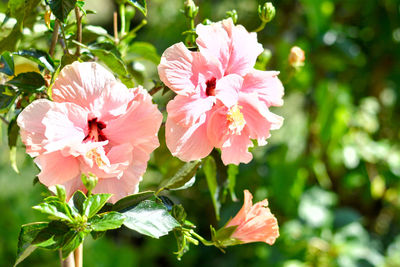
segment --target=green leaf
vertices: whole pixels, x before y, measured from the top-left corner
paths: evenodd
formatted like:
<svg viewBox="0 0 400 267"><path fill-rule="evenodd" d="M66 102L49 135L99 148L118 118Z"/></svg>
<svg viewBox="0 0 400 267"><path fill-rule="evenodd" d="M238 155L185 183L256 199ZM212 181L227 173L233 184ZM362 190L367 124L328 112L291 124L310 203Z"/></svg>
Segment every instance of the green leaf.
<svg viewBox="0 0 400 267"><path fill-rule="evenodd" d="M169 189L175 190L184 189L189 187L193 185L194 181L194 174L195 176L197 170L201 163L200 159L195 161L189 162L183 165L170 180L166 182L166 184L159 189L157 193L161 192L162 190Z"/></svg>
<svg viewBox="0 0 400 267"><path fill-rule="evenodd" d="M41 74L34 72L24 72L26 73L21 73L11 80L6 83L17 87L19 89L18 90L31 93L42 91L45 85L45 81Z"/></svg>
<svg viewBox="0 0 400 267"><path fill-rule="evenodd" d="M43 51L35 49L32 49L28 50L21 50L13 54L18 55L26 58L34 62L47 69L51 72L55 71L54 63L52 59L49 54Z"/></svg>
<svg viewBox="0 0 400 267"><path fill-rule="evenodd" d="M125 217L124 225L129 228L138 232L142 234L150 236L154 238L159 238L159 237L167 234L176 227L181 226L168 212L164 205L163 205L151 200L145 200L132 209L124 212L123 213Z"/></svg>
<svg viewBox="0 0 400 267"><path fill-rule="evenodd" d="M141 202L153 196L155 192L153 191L146 191L130 195L119 200L113 205L112 210L115 211L121 211L125 209L132 208L139 204Z"/></svg>
<svg viewBox="0 0 400 267"><path fill-rule="evenodd" d="M67 65L72 64L73 62L78 60L78 56L69 54L64 54L61 59L61 68L62 68Z"/></svg>
<svg viewBox="0 0 400 267"><path fill-rule="evenodd" d="M57 194L56 194L59 199L61 202L65 202L66 198L66 194L64 186L60 185L56 185L56 190Z"/></svg>
<svg viewBox="0 0 400 267"><path fill-rule="evenodd" d="M127 70L125 65L122 60L118 58L115 54L109 51L103 49L95 48L89 48L90 52L97 57L103 62L115 73L119 76L120 80L129 88L133 88L134 84Z"/></svg>
<svg viewBox="0 0 400 267"><path fill-rule="evenodd" d="M208 186L210 192L216 215L217 220L221 219L220 218L220 207L221 205L218 199L219 193L219 191L217 179L217 172L215 160L210 156L205 159L202 167L203 167L204 174L205 174Z"/></svg>
<svg viewBox="0 0 400 267"><path fill-rule="evenodd" d="M20 173L19 172L16 161L16 154L17 156L16 150L17 152L16 147L17 141L19 134L19 127L16 121L17 117L14 117L10 122L8 126L8 131L7 129L8 135L8 143L10 151L10 159L11 165L15 172L18 173Z"/></svg>
<svg viewBox="0 0 400 267"><path fill-rule="evenodd" d="M132 61L143 60L147 60L157 65L160 63L160 57L157 52L156 48L151 44L146 42L134 42L133 44L129 46L129 48L127 58L124 58L127 62Z"/></svg>
<svg viewBox="0 0 400 267"><path fill-rule="evenodd" d="M22 225L18 240L18 244L17 255L16 260L14 266L18 265L21 262L33 252L36 248L36 246L33 246L32 243L39 233L48 226L48 222L36 222L38 223L34 223L23 225Z"/></svg>
<svg viewBox="0 0 400 267"><path fill-rule="evenodd" d="M69 207L66 203L65 203L58 201L52 201L50 202L45 203L41 203L38 205L33 207L33 209L37 210L45 214L55 217L59 219L69 221L67 222L72 222L71 210L70 212Z"/></svg>
<svg viewBox="0 0 400 267"><path fill-rule="evenodd" d="M50 249L57 249L61 248L64 243L66 233L68 233L70 229L69 229L68 225L60 221L51 221L48 225L47 227L40 231L36 237L31 243L37 247L40 247Z"/></svg>
<svg viewBox="0 0 400 267"><path fill-rule="evenodd" d="M143 14L145 16L147 16L147 7L146 0L128 0L128 4L129 3L131 4L140 10Z"/></svg>
<svg viewBox="0 0 400 267"><path fill-rule="evenodd" d="M125 219L124 215L118 212L113 211L102 215L96 215L89 220L88 222L92 230L97 231L105 231L120 228L123 223Z"/></svg>
<svg viewBox="0 0 400 267"><path fill-rule="evenodd" d="M93 239L96 240L100 238L105 235L106 231L96 232L98 231L91 231L90 233Z"/></svg>
<svg viewBox="0 0 400 267"><path fill-rule="evenodd" d="M83 215L84 215L88 218L90 218L94 216L106 203L110 198L113 194L96 194L90 196L84 201L83 206Z"/></svg>
<svg viewBox="0 0 400 267"><path fill-rule="evenodd" d="M83 209L83 204L87 198L85 194L81 191L79 190L77 191L76 191L72 197L69 202L69 204L72 208L76 209L77 212L82 215L84 214Z"/></svg>
<svg viewBox="0 0 400 267"><path fill-rule="evenodd" d="M14 62L12 54L10 52L6 51L1 55L0 62L0 72L4 73L9 76L13 76L14 74Z"/></svg>
<svg viewBox="0 0 400 267"><path fill-rule="evenodd" d="M19 93L14 90L10 87L6 85L0 85L0 113L7 113L10 108L15 101Z"/></svg>
<svg viewBox="0 0 400 267"><path fill-rule="evenodd" d="M64 22L73 8L75 7L76 1L77 0L46 0L47 4L49 5L52 12L56 17L58 19L62 22Z"/></svg>
<svg viewBox="0 0 400 267"><path fill-rule="evenodd" d="M235 193L236 178L238 173L239 173L239 169L237 165L231 164L229 164L227 169L228 179L228 187L231 197L232 201L236 201L238 200Z"/></svg>
<svg viewBox="0 0 400 267"><path fill-rule="evenodd" d="M62 257L63 259L67 258L69 254L75 250L84 240L84 238L86 235L86 233L84 232L70 231L68 234L67 232L68 238L66 238L67 242L64 245L62 249Z"/></svg>

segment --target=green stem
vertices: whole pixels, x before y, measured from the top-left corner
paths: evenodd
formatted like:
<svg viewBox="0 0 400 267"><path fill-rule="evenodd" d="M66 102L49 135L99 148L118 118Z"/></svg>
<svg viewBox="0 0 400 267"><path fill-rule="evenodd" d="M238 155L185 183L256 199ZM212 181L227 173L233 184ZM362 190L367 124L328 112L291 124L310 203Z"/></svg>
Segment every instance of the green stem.
<svg viewBox="0 0 400 267"><path fill-rule="evenodd" d="M197 239L203 243L203 245L208 246L214 246L214 242L210 241L207 240L202 237L198 234L192 230L190 230L190 234L197 238Z"/></svg>
<svg viewBox="0 0 400 267"><path fill-rule="evenodd" d="M61 32L65 47L64 49L64 53L69 55L70 54L69 51L67 42L66 38L63 24L60 21L59 23L61 30Z"/></svg>
<svg viewBox="0 0 400 267"><path fill-rule="evenodd" d="M58 40L58 36L59 24L57 20L56 20L54 25L52 37L51 43L49 51L49 55L52 57L54 54L56 44Z"/></svg>
<svg viewBox="0 0 400 267"><path fill-rule="evenodd" d="M252 32L259 32L264 29L267 23L263 21L262 22L257 29L256 29Z"/></svg>
<svg viewBox="0 0 400 267"><path fill-rule="evenodd" d="M196 37L194 33L195 29L195 21L193 16L191 19L190 17L190 25L191 29L190 30L192 31L191 36L191 40L192 44L190 45L194 46L196 42Z"/></svg>
<svg viewBox="0 0 400 267"><path fill-rule="evenodd" d="M123 37L126 33L126 27L125 10L125 5L123 4L122 3L119 7L120 18L121 22L121 37Z"/></svg>

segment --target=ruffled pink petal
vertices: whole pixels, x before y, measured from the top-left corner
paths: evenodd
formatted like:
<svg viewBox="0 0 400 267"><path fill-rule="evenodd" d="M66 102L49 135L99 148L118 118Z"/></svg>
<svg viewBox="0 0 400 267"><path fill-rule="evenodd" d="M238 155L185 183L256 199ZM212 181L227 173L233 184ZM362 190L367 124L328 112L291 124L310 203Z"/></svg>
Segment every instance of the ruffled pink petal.
<svg viewBox="0 0 400 267"><path fill-rule="evenodd" d="M111 143L118 144L129 143L134 147L146 143L154 150L159 145L157 135L159 129L162 121L162 115L155 104L152 103L151 97L147 92L147 91L141 88L136 88L134 92L135 97L129 105L127 112L116 119L109 122L103 132L104 134Z"/></svg>
<svg viewBox="0 0 400 267"><path fill-rule="evenodd" d="M222 67L225 71L225 75L231 74L246 75L253 67L259 54L263 52L263 46L257 42L257 37L255 33L249 33L243 26L239 25L235 26L231 18L229 18L220 22L209 25L205 25L199 24L196 28L196 33L199 35L196 41L199 47L201 53L215 57L221 62Z"/></svg>
<svg viewBox="0 0 400 267"><path fill-rule="evenodd" d="M213 145L208 141L207 133L206 116L202 116L199 121L191 126L185 127L180 125L176 123L172 120L168 118L166 122L166 143L168 148L173 155L184 161L190 161L200 159L205 157L213 150Z"/></svg>
<svg viewBox="0 0 400 267"><path fill-rule="evenodd" d="M253 156L248 150L248 148L253 146L252 142L249 137L248 132L247 134L245 128L240 135L231 135L227 141L222 145L221 150L221 159L225 165L232 164L238 165L239 163L243 163L247 164L252 160Z"/></svg>
<svg viewBox="0 0 400 267"><path fill-rule="evenodd" d="M228 222L227 227L232 226L239 225L246 221L247 215L251 209L252 205L253 205L252 201L253 197L251 193L247 190L244 190L244 203L242 207L235 217Z"/></svg>
<svg viewBox="0 0 400 267"><path fill-rule="evenodd" d="M212 111L209 119L207 125L207 135L210 142L214 147L220 148L229 137L229 133L228 126L229 128L229 123L227 119L228 108L220 104L214 107Z"/></svg>
<svg viewBox="0 0 400 267"><path fill-rule="evenodd" d="M244 77L243 85L241 91L245 93L257 93L260 99L268 105L266 106L283 106L283 101L284 89L282 84L278 77L279 72L273 71L267 71L253 70Z"/></svg>
<svg viewBox="0 0 400 267"><path fill-rule="evenodd" d="M183 95L188 95L194 92L194 90L197 84L197 81L193 81L194 77L193 78L194 74L192 69L193 57L192 53L188 50L182 42L169 47L165 50L161 58L161 61L158 67L158 72L161 80L171 89L178 94Z"/></svg>
<svg viewBox="0 0 400 267"><path fill-rule="evenodd" d="M94 99L93 103L90 107L92 117L96 117L100 121L106 122L110 120L114 119L126 112L128 105L134 97L133 91L128 89L125 85L119 82L113 82L105 86L101 92L98 98Z"/></svg>
<svg viewBox="0 0 400 267"><path fill-rule="evenodd" d="M88 131L87 118L88 114L84 109L77 105L72 103L53 103L52 107L45 115L42 120L45 130L44 134L46 138L43 142L44 147L47 152L50 152L58 150L68 149L80 146Z"/></svg>
<svg viewBox="0 0 400 267"><path fill-rule="evenodd" d="M239 104L242 108L242 112L246 123L246 127L249 133L251 139L257 139L259 145L265 145L266 143L265 139L267 139L270 135L270 130L279 129L283 122L283 118L270 112L266 105L258 99L257 94L253 93L254 94L240 94Z"/></svg>
<svg viewBox="0 0 400 267"><path fill-rule="evenodd" d="M142 178L141 176L137 176L134 169L134 166L130 166L127 170L124 171L123 175L119 178L115 178L99 179L98 183L92 192L96 194L99 193L110 193L114 195L108 200L112 203L114 203L120 199L130 194L132 194L138 191L138 186Z"/></svg>
<svg viewBox="0 0 400 267"><path fill-rule="evenodd" d="M196 94L191 96L183 96L177 95L173 100L169 102L167 106L168 118L178 124L185 126L189 126L195 123L199 120L202 115L205 116L205 113L211 109L214 103L213 98L211 97L207 97L203 98Z"/></svg>
<svg viewBox="0 0 400 267"><path fill-rule="evenodd" d="M94 62L89 62L81 63L75 60L75 62L64 67L61 71L52 87L52 97L55 102L69 102L74 103L89 110L92 108L94 103L97 98L102 95L102 91L112 83L116 81L114 76L108 71L100 65Z"/></svg>
<svg viewBox="0 0 400 267"><path fill-rule="evenodd" d="M54 105L54 103L45 99L40 99L38 100L34 101L23 110L18 117L17 122L20 129L21 138L26 147L26 151L30 156L34 157L45 152L42 142L46 139L45 134L46 126L41 122L47 113Z"/></svg>
<svg viewBox="0 0 400 267"><path fill-rule="evenodd" d="M72 179L80 175L80 171L79 162L75 157L71 156L63 156L60 151L50 153L38 156L34 161L42 171L38 175L39 181L47 186L53 186L57 184L63 184Z"/></svg>
<svg viewBox="0 0 400 267"><path fill-rule="evenodd" d="M196 32L198 36L196 42L202 54L217 58L220 63L221 63L221 67L225 70L228 65L230 54L230 39L227 33L223 28L220 22L218 23L213 23L209 25L198 24L196 28Z"/></svg>
<svg viewBox="0 0 400 267"><path fill-rule="evenodd" d="M231 74L226 76L217 81L215 90L216 96L216 98L220 100L225 106L230 107L236 104L237 104L238 99L238 95L243 82L243 78L240 76L235 74Z"/></svg>
<svg viewBox="0 0 400 267"><path fill-rule="evenodd" d="M231 40L231 44L229 61L226 69L224 74L235 74L244 75L248 73L254 66L257 58L264 50L261 44L258 43L256 33L250 33L241 25L235 26L231 18L222 21L222 25L229 35Z"/></svg>

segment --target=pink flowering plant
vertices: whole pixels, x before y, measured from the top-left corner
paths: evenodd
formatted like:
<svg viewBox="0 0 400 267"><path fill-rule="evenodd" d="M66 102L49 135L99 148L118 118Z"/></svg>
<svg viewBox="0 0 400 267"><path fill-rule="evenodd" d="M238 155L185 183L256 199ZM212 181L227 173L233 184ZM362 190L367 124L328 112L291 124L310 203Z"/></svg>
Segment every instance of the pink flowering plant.
<svg viewBox="0 0 400 267"><path fill-rule="evenodd" d="M114 13L114 37L85 25L85 19L91 12L86 10L84 1L62 0L41 1L37 0L22 1L10 0L8 16L18 19L14 30L0 43L2 83L0 107L7 125L11 164L17 172L16 151L18 135L39 170L38 181L49 189L48 196L33 209L48 215L48 221L24 224L21 228L16 261L16 266L37 248L60 250L62 266L82 266L82 242L90 234L95 240L109 230L124 227L156 239L173 231L177 239L177 259L189 250L189 244L215 246L223 251L228 246L254 242L264 242L272 246L279 234L278 221L270 210L266 199L253 205L251 193L245 189L243 208L218 231L211 226L210 241L199 235L194 224L188 221L185 208L170 196L171 190L183 190L194 185L197 174L206 179L214 209L216 220L220 220L220 208L228 192L235 202L235 181L239 164L248 164L252 159L251 147L266 145L272 131L282 127L283 118L271 111L271 107L283 105L284 88L279 78L279 71L266 70L265 64L258 61L264 54L263 45L257 41L257 35L276 14L271 2L258 7L261 26L251 32L237 22L238 15L235 10L227 12L227 17L216 22L205 19L203 23L194 25L199 9L192 0L186 0L182 10L190 25L183 41L173 44L159 56L153 45L133 40L147 21L131 28L130 23L137 9L147 16L146 1L118 0L119 14ZM23 10L39 11L38 22L46 26L46 35L38 37L49 44L48 51L18 48L18 41L28 13ZM139 74L135 64L140 61L136 55L152 64L160 79L151 82L146 73ZM146 186L146 171L150 168L163 169L164 177L157 187ZM17 63L22 57L29 60L33 70L18 72ZM296 60L296 68L301 67L305 55L290 55L290 62Z"/></svg>

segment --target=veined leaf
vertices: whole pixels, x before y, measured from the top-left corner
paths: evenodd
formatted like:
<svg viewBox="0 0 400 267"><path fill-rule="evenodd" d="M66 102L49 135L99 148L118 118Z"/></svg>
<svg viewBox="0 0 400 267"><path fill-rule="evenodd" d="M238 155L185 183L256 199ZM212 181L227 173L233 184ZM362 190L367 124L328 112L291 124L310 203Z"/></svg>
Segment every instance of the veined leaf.
<svg viewBox="0 0 400 267"><path fill-rule="evenodd" d="M57 218L63 220L67 221L72 222L72 217L71 213L70 208L67 204L59 201L49 201L51 202L43 203L38 204L32 208L41 212Z"/></svg>
<svg viewBox="0 0 400 267"><path fill-rule="evenodd" d="M38 223L34 223L23 225L22 225L18 240L18 245L16 261L14 265L15 266L19 264L21 262L33 252L36 248L36 246L32 245L32 243L39 233L48 226L48 222L36 222Z"/></svg>
<svg viewBox="0 0 400 267"><path fill-rule="evenodd" d="M42 91L45 85L45 81L42 75L38 73L34 72L24 72L26 73L21 73L11 80L6 83L17 87L19 91L34 93L40 91Z"/></svg>
<svg viewBox="0 0 400 267"><path fill-rule="evenodd" d="M76 2L76 0L46 0L47 4L49 5L52 12L56 17L58 19L62 22L64 22L68 16L69 14L75 6Z"/></svg>
<svg viewBox="0 0 400 267"><path fill-rule="evenodd" d="M84 201L83 206L83 215L84 215L88 218L90 218L94 216L106 203L110 198L113 194L96 194L90 196Z"/></svg>
<svg viewBox="0 0 400 267"><path fill-rule="evenodd" d="M154 196L155 191L146 191L130 195L119 200L113 205L112 210L115 211L121 211L125 209L130 209L134 207L140 203L141 202Z"/></svg>
<svg viewBox="0 0 400 267"><path fill-rule="evenodd" d="M24 57L34 62L47 69L51 72L55 71L54 63L49 54L43 51L35 49L32 49L28 50L21 50L13 54Z"/></svg>
<svg viewBox="0 0 400 267"><path fill-rule="evenodd" d="M125 218L124 224L125 226L142 234L150 236L154 238L158 238L161 236L168 234L168 232L181 225L168 213L168 212L164 205L163 205L151 200L145 200L135 207L127 211L123 212Z"/></svg>
<svg viewBox="0 0 400 267"><path fill-rule="evenodd" d="M89 220L88 222L92 230L97 231L105 231L120 228L123 223L125 219L124 215L118 212L113 211L102 215L96 215Z"/></svg>
<svg viewBox="0 0 400 267"><path fill-rule="evenodd" d="M200 166L201 162L200 160L196 160L196 161L189 162L183 165L170 180L167 181L165 185L161 187L158 191L159 192L165 189L170 189L175 190L180 189L184 189L190 186L195 182L191 183L190 183L194 177L199 166Z"/></svg>
<svg viewBox="0 0 400 267"><path fill-rule="evenodd" d="M18 95L18 92L15 92L10 86L4 85L0 85L0 113L4 113L8 112L8 111L14 102Z"/></svg>

